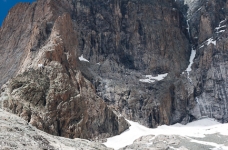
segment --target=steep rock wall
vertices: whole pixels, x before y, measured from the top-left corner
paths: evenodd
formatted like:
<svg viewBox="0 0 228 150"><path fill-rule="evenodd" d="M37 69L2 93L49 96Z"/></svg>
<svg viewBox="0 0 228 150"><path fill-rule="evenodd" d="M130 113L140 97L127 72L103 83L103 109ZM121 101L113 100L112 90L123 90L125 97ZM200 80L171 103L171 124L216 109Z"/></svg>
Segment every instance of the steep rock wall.
<svg viewBox="0 0 228 150"><path fill-rule="evenodd" d="M2 86L1 93L1 107L9 111L18 115L36 127L51 134L72 138L77 138L77 137L90 139L103 138L119 134L128 128L128 123L120 116L109 107L105 103L96 93L95 87L82 75L79 69L82 63L78 60L77 47L77 35L74 31L70 14L66 11L57 10L53 1L47 1L39 0L31 5L27 4L20 4L11 10L11 12L18 11L16 8L24 8L24 5L34 14L33 19L28 25L32 25L28 34L27 43L20 43L14 45L22 55L17 56L15 52L12 56L9 52L7 58L13 62L14 57L19 57L19 61L12 64L17 67L9 76L15 76ZM1 30L6 32L11 27L6 20ZM64 10L68 8L66 2L66 7L60 7ZM22 19L26 20L29 19L25 15ZM2 46L7 46L11 44L6 43ZM5 66L10 68L11 63ZM48 15L42 10L46 9ZM0 50L7 54L4 49ZM18 26L26 25L22 23ZM1 70L4 74L5 69ZM23 31L22 36L25 36ZM16 38L20 39L20 36ZM12 34L17 34L13 32Z"/></svg>
<svg viewBox="0 0 228 150"><path fill-rule="evenodd" d="M192 66L193 70L191 74L191 78L193 79L194 90L194 94L196 105L191 112L197 118L204 116L212 117L217 119L222 122L228 122L227 109L228 104L227 99L227 47L227 31L228 3L222 0L216 1L211 1L204 1L198 8L190 17L190 33L192 37L193 45L196 50L196 56L193 67Z"/></svg>

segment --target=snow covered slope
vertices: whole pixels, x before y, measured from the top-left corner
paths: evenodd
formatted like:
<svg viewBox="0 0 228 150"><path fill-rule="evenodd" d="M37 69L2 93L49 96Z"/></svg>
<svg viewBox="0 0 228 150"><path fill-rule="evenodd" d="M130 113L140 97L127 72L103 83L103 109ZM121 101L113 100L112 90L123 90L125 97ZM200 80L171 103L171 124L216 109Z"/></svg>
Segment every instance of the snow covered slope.
<svg viewBox="0 0 228 150"><path fill-rule="evenodd" d="M148 144L145 140L141 145L145 144L149 147L153 147L157 148L154 140L158 137L162 135L167 135L167 137L163 138L162 142L166 141L171 136L173 136L171 140L181 138L186 140L180 140L174 144L173 148L183 147L187 147L186 149L199 145L197 148L200 150L202 145L206 148L212 148L215 150L228 150L228 124L222 124L210 118L206 118L190 123L186 125L177 124L170 126L164 125L159 127L155 129L151 129L143 126L137 123L132 121L127 120L131 125L130 129L119 135L109 138L105 144L108 148L109 147L116 149L132 144L134 141L142 136L151 135L155 135L149 137L152 137L148 139ZM173 146L168 145L169 149ZM177 137L175 139L174 134ZM168 141L167 143L173 143Z"/></svg>

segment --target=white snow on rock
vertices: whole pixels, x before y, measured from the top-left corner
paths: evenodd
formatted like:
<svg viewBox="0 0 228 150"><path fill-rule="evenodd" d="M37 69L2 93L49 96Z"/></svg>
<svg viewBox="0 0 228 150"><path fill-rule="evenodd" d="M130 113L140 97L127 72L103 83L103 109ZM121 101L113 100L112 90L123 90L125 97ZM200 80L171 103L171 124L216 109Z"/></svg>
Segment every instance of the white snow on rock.
<svg viewBox="0 0 228 150"><path fill-rule="evenodd" d="M224 25L220 25L226 22L226 18L225 20L222 20L219 24L219 26L215 28L216 32L217 33L221 33L226 31L224 29L228 26Z"/></svg>
<svg viewBox="0 0 228 150"><path fill-rule="evenodd" d="M196 50L195 50L192 48L190 57L189 62L189 64L186 70L185 70L187 73L187 77L191 84L192 82L192 80L189 75L190 75L190 71L192 71L192 69L191 68L194 62L193 62L195 58L196 54ZM203 44L200 48L204 47L204 46ZM184 72L181 73L184 74Z"/></svg>
<svg viewBox="0 0 228 150"><path fill-rule="evenodd" d="M224 20L222 20L219 24L219 26L215 28L215 30L217 34L222 33L226 31L225 28L226 30L227 25L221 25L225 23L226 19ZM199 49L205 46L205 44L208 45L212 44L215 45L217 44L217 41L212 38L209 38L209 39L204 42L203 42L202 46L199 47Z"/></svg>
<svg viewBox="0 0 228 150"><path fill-rule="evenodd" d="M204 47L204 45L202 45L198 48L200 49Z"/></svg>
<svg viewBox="0 0 228 150"><path fill-rule="evenodd" d="M228 19L223 19L225 20L222 20L219 24L225 23L227 20Z"/></svg>
<svg viewBox="0 0 228 150"><path fill-rule="evenodd" d="M216 40L214 40L211 38L207 40L207 45L214 44L212 45L216 45Z"/></svg>
<svg viewBox="0 0 228 150"><path fill-rule="evenodd" d="M43 64L38 64L38 67L41 68L43 67Z"/></svg>
<svg viewBox="0 0 228 150"><path fill-rule="evenodd" d="M84 61L89 62L88 60L83 57L83 53L79 58L80 61Z"/></svg>
<svg viewBox="0 0 228 150"><path fill-rule="evenodd" d="M196 143L202 142L200 143L203 144L208 144L209 143L203 143L203 141L193 140L190 137L202 138L206 136L204 135L218 133L222 135L228 135L228 123L224 124L222 124L213 119L209 118L205 118L203 119L186 124L188 125L177 124L169 126L165 125L160 126L157 128L153 129L145 127L136 122L131 121L127 120L131 125L129 129L121 134L107 139L107 142L103 143L105 145L112 148L117 149L124 147L131 144L137 139L142 136L151 135L156 135L154 136L163 135L178 135L183 136L189 138L191 142ZM210 142L209 144L213 146L216 148L219 148L228 149L228 147L219 145L220 144Z"/></svg>
<svg viewBox="0 0 228 150"><path fill-rule="evenodd" d="M196 52L197 51L192 48L190 57L189 62L189 64L186 70L184 71L187 71L189 80L191 81L190 77L189 76L189 72L192 70L191 67L193 63L194 57L195 59ZM188 28L187 26L188 32L189 36L190 35L190 31L189 20L187 20L187 24ZM185 0L185 2L191 2L186 0ZM194 2L194 0L190 1L193 2ZM184 72L181 73L184 74Z"/></svg>
<svg viewBox="0 0 228 150"><path fill-rule="evenodd" d="M221 30L215 33L220 33L225 32L225 30Z"/></svg>
<svg viewBox="0 0 228 150"><path fill-rule="evenodd" d="M186 70L188 72L190 72L192 70L191 67L193 63L194 57L195 59L196 51L197 50L192 49L191 54L189 61L190 62Z"/></svg>
<svg viewBox="0 0 228 150"><path fill-rule="evenodd" d="M152 75L148 75L144 76L147 78L145 79L141 79L139 80L140 82L153 83L153 82L162 80L169 74L167 73L163 74L159 74L158 76L154 77Z"/></svg>
<svg viewBox="0 0 228 150"><path fill-rule="evenodd" d="M219 26L214 29L219 30L222 28L226 28L226 25L220 26L220 23Z"/></svg>

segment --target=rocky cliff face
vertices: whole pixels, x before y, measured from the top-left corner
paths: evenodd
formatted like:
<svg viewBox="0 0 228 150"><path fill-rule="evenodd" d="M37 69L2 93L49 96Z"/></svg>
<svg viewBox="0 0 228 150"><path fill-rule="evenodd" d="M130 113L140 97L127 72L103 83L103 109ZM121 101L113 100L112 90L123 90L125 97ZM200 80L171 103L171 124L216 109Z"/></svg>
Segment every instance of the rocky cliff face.
<svg viewBox="0 0 228 150"><path fill-rule="evenodd" d="M196 50L196 56L193 67L193 71L191 73L191 77L193 81L194 91L193 90L194 97L197 103L192 112L197 119L199 116L207 116L215 118L223 122L228 122L227 107L227 70L227 58L226 60L227 52L227 22L228 12L227 14L228 5L227 1L202 1L201 4L196 7L192 14L189 14L190 30L193 45Z"/></svg>
<svg viewBox="0 0 228 150"><path fill-rule="evenodd" d="M116 112L112 111L96 93L95 87L82 75L79 69L80 63L77 52L77 35L74 30L70 14L66 12L62 12L62 14L54 14L61 11L55 7L54 1L37 1L31 5L25 4L20 4L12 9L3 26L0 32L8 31L12 26L6 22L11 22L10 15L19 13L20 8L28 7L28 14L35 13L29 23L23 23L18 26L30 25L28 33L21 32L22 36L28 36L27 43L21 43L19 42L15 45L10 45L17 49L14 54L8 53L8 58L12 57L11 61L13 62L15 57L21 60L13 63L13 67L19 66L16 70L9 75L15 76L7 82L2 88L1 93L1 103L3 108L18 115L33 125L42 130L52 134L72 138L86 138L88 139L103 138L118 134L128 128L128 123ZM24 20L31 19L25 15ZM7 54L5 49L0 50ZM18 50L22 55L16 54ZM7 67L12 67L10 62ZM18 41L21 37L15 37ZM3 38L3 33L0 37ZM14 31L12 34L15 35ZM7 46L8 44L3 44ZM3 69L3 74L5 73Z"/></svg>
<svg viewBox="0 0 228 150"><path fill-rule="evenodd" d="M136 1L126 0L124 1L95 1L97 2L83 1L77 2L75 8L77 12L73 14L74 22L78 28L80 53L91 62L88 65L90 71L94 73L89 79L96 85L97 92L107 103L119 111L123 115L128 118L139 121L143 124L151 127L155 127L160 124L168 124L182 120L186 113L185 108L177 106L179 109L183 109L174 120L172 116L172 102L174 99L172 93L174 89L173 83L187 67L190 54L190 48L185 27L186 23L183 14L178 10L175 1ZM164 80L160 82L148 83L140 82L140 79L144 79L148 75L155 75L168 73L168 77Z"/></svg>
<svg viewBox="0 0 228 150"><path fill-rule="evenodd" d="M72 138L77 137L85 138L106 137L123 132L128 126L125 120L116 114L120 113L126 118L137 121L149 127L155 127L162 124L172 124L178 122L185 123L206 116L213 117L223 122L227 122L226 65L226 46L227 2L223 0L193 0L189 1L177 0L111 0L107 1L75 0L39 0L31 4L19 4L11 10L0 30L0 70L2 88L1 93L2 107L20 116L38 128L53 134ZM81 61L83 57L89 61Z"/></svg>

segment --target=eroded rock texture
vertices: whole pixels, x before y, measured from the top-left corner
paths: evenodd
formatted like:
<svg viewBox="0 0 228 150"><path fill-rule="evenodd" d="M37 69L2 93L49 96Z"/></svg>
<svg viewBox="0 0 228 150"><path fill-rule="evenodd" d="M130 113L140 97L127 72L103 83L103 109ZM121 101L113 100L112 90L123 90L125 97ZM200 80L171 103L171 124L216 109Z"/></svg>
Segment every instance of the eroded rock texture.
<svg viewBox="0 0 228 150"><path fill-rule="evenodd" d="M42 130L52 134L72 138L77 137L91 139L108 137L114 135L119 134L128 128L128 124L123 117L118 116L118 113L114 113L96 93L95 87L81 73L79 69L80 63L77 56L77 35L74 31L72 20L69 13L65 12L57 15L61 9L55 8L55 3L52 1L38 1L31 5L25 4L20 4L13 8L10 13L18 13L18 7L28 5L30 11L25 13L34 13L32 20L27 24L32 26L29 33L28 43L19 43L15 46L23 55L19 56L21 61L13 64L20 66L14 73L16 76L9 80L2 88L1 93L2 107L7 110L16 114L23 118L33 125ZM6 30L11 27L7 22L7 18L1 31ZM41 11L45 8L47 12ZM20 44L23 48L18 48ZM25 20L30 18L24 17ZM12 62L14 56L12 54ZM6 50L0 49L4 52Z"/></svg>
<svg viewBox="0 0 228 150"><path fill-rule="evenodd" d="M93 142L83 139L70 139L56 136L50 135L39 130L29 124L24 120L17 116L0 109L0 142L0 149L3 150L7 150L12 149L19 150L23 149L24 150L28 150L33 149L42 150L46 149L51 150L62 150L66 149L71 150L79 150L77 149L86 150L93 150L97 149L102 150L113 150L109 148L108 148L101 144Z"/></svg>
<svg viewBox="0 0 228 150"><path fill-rule="evenodd" d="M121 114L130 119L138 121L150 127L155 127L160 124L168 124L181 121L187 113L186 109L187 101L185 89L181 89L181 92L177 91L184 84L181 82L174 83L176 78L180 77L181 72L187 68L190 52L190 46L187 37L186 23L182 14L177 8L174 1L146 1L148 0L138 1L127 0L121 1L115 0L113 1L83 1L77 2L75 8L77 12L73 15L75 24L78 28L80 53L91 62L87 65L94 74L91 77L92 82L96 85L97 93L111 106L118 110ZM145 78L145 75L155 75L168 73L168 77L164 80L160 82L148 83L139 82L140 79ZM183 98L179 98L173 95L175 89ZM174 109L179 113L172 117ZM175 97L178 104L174 105ZM88 73L81 71L85 74Z"/></svg>

